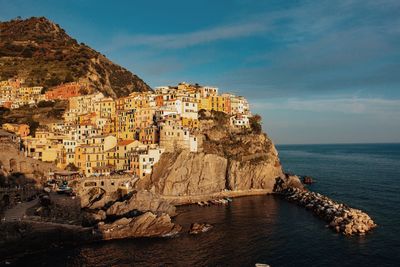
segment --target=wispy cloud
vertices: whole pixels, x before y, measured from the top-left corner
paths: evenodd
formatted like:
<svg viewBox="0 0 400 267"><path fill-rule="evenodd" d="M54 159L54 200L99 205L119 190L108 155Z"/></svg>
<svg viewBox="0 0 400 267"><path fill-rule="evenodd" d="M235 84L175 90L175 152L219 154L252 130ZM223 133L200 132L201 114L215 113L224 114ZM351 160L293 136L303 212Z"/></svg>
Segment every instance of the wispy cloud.
<svg viewBox="0 0 400 267"><path fill-rule="evenodd" d="M278 103L264 102L257 102L253 103L254 108L261 111L270 110L283 110L300 111L323 112L332 112L350 114L364 114L391 115L396 114L400 115L400 100L398 99L368 98L347 98L325 99L295 99L291 99L285 100Z"/></svg>
<svg viewBox="0 0 400 267"><path fill-rule="evenodd" d="M266 24L258 22L249 22L242 24L235 24L219 26L213 28L184 33L155 35L147 34L121 35L115 37L107 48L108 50L112 50L124 47L136 47L145 46L148 48L162 48L175 49L188 47L211 42L245 37L252 36L266 31L268 27Z"/></svg>
<svg viewBox="0 0 400 267"><path fill-rule="evenodd" d="M291 9L284 13L280 12L279 17L289 19L271 33L279 43L278 49L261 51L256 51L245 59L246 65L236 69L227 71L218 82L227 87L243 88L243 93L249 92L254 97L298 97L309 95L355 91L362 89L368 92L380 90L393 90L400 82L399 69L400 51L399 47L400 39L398 28L400 20L396 12L400 12L400 1L394 1L338 1L334 4L330 1L310 1Z"/></svg>

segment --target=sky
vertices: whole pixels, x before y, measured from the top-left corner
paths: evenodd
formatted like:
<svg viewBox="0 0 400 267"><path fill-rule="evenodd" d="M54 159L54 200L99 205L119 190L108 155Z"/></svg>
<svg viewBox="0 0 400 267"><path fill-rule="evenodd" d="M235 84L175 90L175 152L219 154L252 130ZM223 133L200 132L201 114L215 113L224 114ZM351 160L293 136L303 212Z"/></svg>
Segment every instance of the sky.
<svg viewBox="0 0 400 267"><path fill-rule="evenodd" d="M255 0L185 1L88 1L0 0L0 20L5 21L17 17L45 16L65 29L68 34L104 54L113 61L132 71L153 87L164 85L174 85L183 81L218 87L222 91L247 96L253 112L263 116L263 128L277 144L358 143L400 142L400 0L376 0L262 1Z"/></svg>

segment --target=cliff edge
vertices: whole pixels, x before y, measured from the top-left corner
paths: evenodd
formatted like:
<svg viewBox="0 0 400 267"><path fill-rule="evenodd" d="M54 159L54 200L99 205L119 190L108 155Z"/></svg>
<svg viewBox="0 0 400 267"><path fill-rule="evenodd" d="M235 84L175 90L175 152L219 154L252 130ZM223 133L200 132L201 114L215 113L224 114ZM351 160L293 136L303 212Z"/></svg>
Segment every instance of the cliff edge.
<svg viewBox="0 0 400 267"><path fill-rule="evenodd" d="M138 188L150 190L163 196L176 196L174 197L209 195L229 191L235 192L261 190L265 193L272 193L277 179L281 177L286 183L290 180L284 175L275 146L267 135L261 132L260 121L252 122L250 128L234 128L229 123L229 116L221 112L200 112L200 126L196 133L200 147L198 152L192 152L185 150L164 153L158 163L154 165L152 174L145 177L136 184ZM295 182L297 186L301 185Z"/></svg>

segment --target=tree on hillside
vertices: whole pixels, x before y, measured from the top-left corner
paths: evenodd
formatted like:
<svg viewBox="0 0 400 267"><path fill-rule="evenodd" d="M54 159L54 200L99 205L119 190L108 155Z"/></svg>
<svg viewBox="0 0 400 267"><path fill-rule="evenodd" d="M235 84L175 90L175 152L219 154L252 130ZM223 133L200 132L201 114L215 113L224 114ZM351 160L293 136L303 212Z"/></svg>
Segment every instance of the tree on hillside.
<svg viewBox="0 0 400 267"><path fill-rule="evenodd" d="M249 120L250 126L253 132L259 134L262 132L262 127L261 122L262 124L262 119L260 115L256 114L249 118Z"/></svg>
<svg viewBox="0 0 400 267"><path fill-rule="evenodd" d="M75 164L71 163L69 163L65 168L65 170L70 171L79 171L79 169Z"/></svg>
<svg viewBox="0 0 400 267"><path fill-rule="evenodd" d="M74 80L74 78L71 72L68 72L65 77L64 82L66 83L73 82Z"/></svg>

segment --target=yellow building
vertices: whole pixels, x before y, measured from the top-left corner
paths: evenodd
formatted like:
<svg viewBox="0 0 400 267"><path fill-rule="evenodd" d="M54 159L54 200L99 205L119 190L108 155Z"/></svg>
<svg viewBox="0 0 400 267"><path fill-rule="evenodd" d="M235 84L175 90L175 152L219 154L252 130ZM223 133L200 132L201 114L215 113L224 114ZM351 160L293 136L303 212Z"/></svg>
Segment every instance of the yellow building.
<svg viewBox="0 0 400 267"><path fill-rule="evenodd" d="M98 111L101 118L108 118L110 119L115 118L116 109L116 105L115 101L111 98L104 98L97 102L96 103L96 111Z"/></svg>
<svg viewBox="0 0 400 267"><path fill-rule="evenodd" d="M116 134L118 139L129 140L134 140L136 136L136 130L135 119L136 119L134 110L118 110L117 113L115 128Z"/></svg>
<svg viewBox="0 0 400 267"><path fill-rule="evenodd" d="M210 110L210 105L209 101L210 102L208 98L201 98L199 102L198 103L198 110L204 109L205 110Z"/></svg>
<svg viewBox="0 0 400 267"><path fill-rule="evenodd" d="M122 140L117 143L117 146L107 151L106 150L107 156L107 161L108 165L113 165L115 170L130 170L130 160L129 156L135 149L139 147L143 147L143 144L141 142L133 140Z"/></svg>
<svg viewBox="0 0 400 267"><path fill-rule="evenodd" d="M198 129L199 127L199 121L198 119L194 119L182 117L181 119L182 121L182 125L183 127L187 127L191 129Z"/></svg>
<svg viewBox="0 0 400 267"><path fill-rule="evenodd" d="M97 173L96 170L107 166L107 161L106 154L103 149L103 144L83 144L85 145L80 145L75 148L75 164L86 176L90 176Z"/></svg>
<svg viewBox="0 0 400 267"><path fill-rule="evenodd" d="M39 86L35 87L22 87L18 89L17 98L18 98L20 103L25 104L36 103L40 101L41 99L41 92L43 87L37 87Z"/></svg>
<svg viewBox="0 0 400 267"><path fill-rule="evenodd" d="M135 93L131 93L128 97L124 98L124 108L125 110L129 110L136 109L145 108L149 107L149 101L147 97L144 93L140 93L134 92Z"/></svg>
<svg viewBox="0 0 400 267"><path fill-rule="evenodd" d="M231 112L231 102L230 97L226 96L210 96L206 99L208 99L208 106L206 109L204 104L204 107L202 102L202 108L207 110L211 110L223 112L230 114Z"/></svg>
<svg viewBox="0 0 400 267"><path fill-rule="evenodd" d="M63 167L66 159L63 155L63 144L59 142L57 138L55 139L47 137L46 138L38 137L33 137L29 136L24 139L25 150L26 156L34 158L42 161L55 163L59 167Z"/></svg>
<svg viewBox="0 0 400 267"><path fill-rule="evenodd" d="M2 125L2 127L3 129L9 132L15 133L17 136L24 137L28 136L30 132L30 128L29 125L25 124L18 124L6 123Z"/></svg>
<svg viewBox="0 0 400 267"><path fill-rule="evenodd" d="M135 128L140 128L138 129L149 127L154 124L154 117L156 109L154 108L138 108L140 109L136 109L135 116Z"/></svg>

